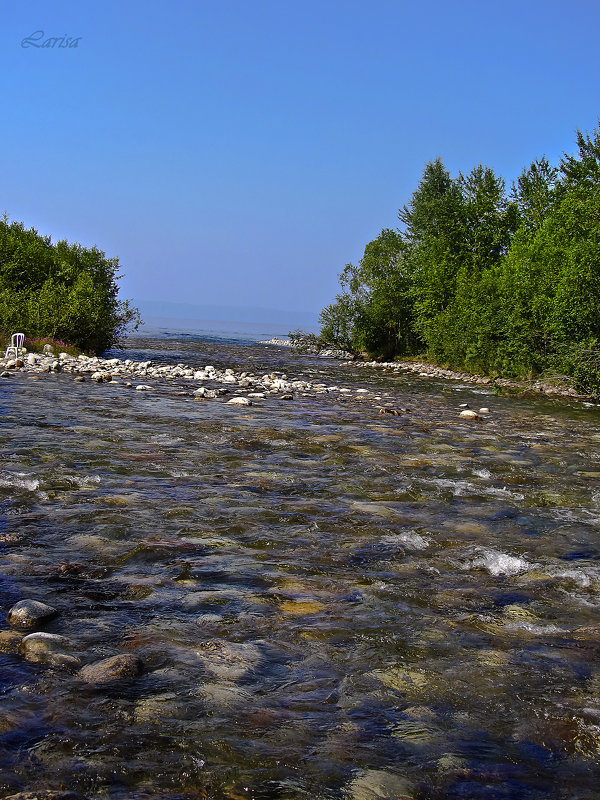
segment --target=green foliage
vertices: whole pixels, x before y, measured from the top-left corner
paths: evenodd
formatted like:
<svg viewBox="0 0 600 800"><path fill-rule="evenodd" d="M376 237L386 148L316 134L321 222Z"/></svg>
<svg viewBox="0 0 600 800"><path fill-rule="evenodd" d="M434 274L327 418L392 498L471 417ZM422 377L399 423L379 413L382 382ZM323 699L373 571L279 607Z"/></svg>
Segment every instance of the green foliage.
<svg viewBox="0 0 600 800"><path fill-rule="evenodd" d="M62 241L52 244L49 237L42 237L33 229L25 230L23 223L9 222L6 216L0 222L0 329L6 332L20 330L30 337L48 337L69 342L84 351L99 353L117 343L128 327L137 327L140 322L139 312L129 302L118 300L119 260L107 258L104 253L95 247L87 249L78 244L72 244Z"/></svg>
<svg viewBox="0 0 600 800"><path fill-rule="evenodd" d="M526 377L550 369L571 377L576 385L590 392L600 392L600 173L600 128L588 135L577 131L577 152L565 156L558 167L552 167L544 156L522 171L507 197L504 180L487 167L479 164L468 174L452 178L439 158L426 164L422 178L408 204L399 209L400 231L385 230L367 246L358 266L347 265L340 277L343 292L321 313L322 333L350 348L367 350L371 355L402 356L424 352L433 360L470 371Z"/></svg>
<svg viewBox="0 0 600 800"><path fill-rule="evenodd" d="M337 296L335 302L322 310L320 317L321 337L345 349L369 351L383 357L391 357L397 353L407 353L411 350L414 333L411 319L412 303L410 295L410 281L404 256L406 247L400 233L384 228L377 238L368 244L358 265L347 264L340 276L340 281L344 291Z"/></svg>

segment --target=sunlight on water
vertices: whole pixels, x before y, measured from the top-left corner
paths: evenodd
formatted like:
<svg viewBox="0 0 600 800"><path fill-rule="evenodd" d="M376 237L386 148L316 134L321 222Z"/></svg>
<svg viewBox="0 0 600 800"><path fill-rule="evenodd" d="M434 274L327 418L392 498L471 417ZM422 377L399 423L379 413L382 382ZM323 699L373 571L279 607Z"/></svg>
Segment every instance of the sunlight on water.
<svg viewBox="0 0 600 800"><path fill-rule="evenodd" d="M121 384L74 383L69 375L16 376L0 384L4 416L0 478L0 591L4 611L23 598L39 599L60 611L43 629L64 638L44 663L3 621L0 632L0 795L67 787L91 798L206 798L393 800L596 798L599 774L600 693L600 547L597 470L600 454L599 411L558 401L484 397L492 413L480 424L458 418L459 404L482 404L469 388L351 367L262 346L136 339L134 352L156 361L251 368L256 374L277 371L353 390L287 400L268 395L248 407L226 406L225 397L198 403L184 381L159 384L152 393L135 392ZM116 655L131 655L141 671L124 681L85 681L79 668ZM381 416L379 398L408 412Z"/></svg>

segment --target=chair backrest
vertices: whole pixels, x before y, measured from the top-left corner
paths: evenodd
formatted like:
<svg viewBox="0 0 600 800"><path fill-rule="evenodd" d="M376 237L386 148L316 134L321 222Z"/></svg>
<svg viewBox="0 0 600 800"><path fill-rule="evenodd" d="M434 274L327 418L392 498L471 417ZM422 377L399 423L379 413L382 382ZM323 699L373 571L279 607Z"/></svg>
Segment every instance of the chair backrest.
<svg viewBox="0 0 600 800"><path fill-rule="evenodd" d="M24 333L16 333L11 336L11 347L16 347L14 348L22 349L24 344Z"/></svg>

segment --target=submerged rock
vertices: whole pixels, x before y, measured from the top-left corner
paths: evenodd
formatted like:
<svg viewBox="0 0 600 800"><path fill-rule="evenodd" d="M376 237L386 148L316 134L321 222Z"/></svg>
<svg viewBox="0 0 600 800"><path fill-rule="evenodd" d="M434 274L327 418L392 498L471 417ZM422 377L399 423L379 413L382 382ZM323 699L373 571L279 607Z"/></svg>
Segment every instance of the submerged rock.
<svg viewBox="0 0 600 800"><path fill-rule="evenodd" d="M93 684L104 684L128 678L134 678L141 674L142 670L142 665L140 660L136 656L128 654L124 654L107 658L87 665L80 670L78 674L86 683Z"/></svg>
<svg viewBox="0 0 600 800"><path fill-rule="evenodd" d="M42 602L30 599L25 599L15 604L8 612L7 619L8 623L13 627L23 629L32 629L41 625L53 618L58 614L57 609Z"/></svg>
<svg viewBox="0 0 600 800"><path fill-rule="evenodd" d="M383 770L368 769L363 771L345 788L344 797L348 800L412 800L413 796L410 784L405 778Z"/></svg>
<svg viewBox="0 0 600 800"><path fill-rule="evenodd" d="M25 636L22 642L24 656L27 661L37 663L45 663L55 666L75 669L80 666L80 660L68 652L74 646L67 638L59 635L43 632L37 632Z"/></svg>
<svg viewBox="0 0 600 800"><path fill-rule="evenodd" d="M5 631L0 631L0 653L7 653L14 654L18 652L22 641L22 635L16 631L3 630Z"/></svg>

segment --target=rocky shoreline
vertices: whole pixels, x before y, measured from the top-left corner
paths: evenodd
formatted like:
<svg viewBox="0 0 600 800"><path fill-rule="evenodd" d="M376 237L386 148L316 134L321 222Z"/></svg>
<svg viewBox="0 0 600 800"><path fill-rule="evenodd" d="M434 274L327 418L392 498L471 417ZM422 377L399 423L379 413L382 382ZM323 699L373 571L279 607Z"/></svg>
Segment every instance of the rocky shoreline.
<svg viewBox="0 0 600 800"><path fill-rule="evenodd" d="M373 360L363 360L348 352L336 348L332 346L321 348L309 337L294 342L276 338L261 343L288 347L297 352L314 355L320 358L331 358L343 361L345 366L382 369L386 371L411 372L426 377L460 381L466 383L492 385L498 389L521 394L533 393L579 400L585 402L594 401L593 397L577 392L568 382L566 376L556 383L546 380L517 380L505 378L496 378L446 369L426 361L401 361L385 362Z"/></svg>
<svg viewBox="0 0 600 800"><path fill-rule="evenodd" d="M213 399L235 391L240 394L228 400L230 404L247 405L268 395L277 395L282 399L291 399L299 394L306 397L333 393L340 394L369 395L368 390L288 378L286 373L280 372L258 375L245 371L237 372L232 369L217 369L209 364L198 370L182 363L176 365L156 364L152 361L136 361L128 359L92 357L81 355L74 357L62 351L57 357L48 345L42 354L24 352L22 357L17 359L0 359L0 378L6 378L18 371L36 374L51 373L72 374L76 381L82 382L88 379L96 383L121 383L127 388L134 388L139 391L153 391L156 387L153 383L139 382L144 380L186 383L191 382L202 383L192 392L181 392L192 395L197 399ZM489 386L501 391L571 399L586 402L595 400L588 395L581 394L564 382L555 384L543 380L531 381L520 381L503 378L493 378L445 369L424 361L395 361L391 362L348 360L348 352L324 350L316 355L341 360L341 365L359 371L368 368L398 373L407 372L423 377ZM261 343L293 348L291 343L284 340L273 340Z"/></svg>
<svg viewBox="0 0 600 800"><path fill-rule="evenodd" d="M529 393L542 394L549 396L562 397L588 402L595 399L588 395L578 393L573 387L565 383L555 384L543 380L521 381L503 378L493 378L442 368L427 362L399 361L389 362L367 361L352 361L346 363L350 366L358 368L365 367L382 369L386 371L404 372L412 372L424 377L436 378L497 387L504 390L525 394Z"/></svg>
<svg viewBox="0 0 600 800"><path fill-rule="evenodd" d="M142 391L154 391L162 383L175 383L175 387L183 390L177 394L192 396L198 400L215 399L233 392L235 396L225 402L240 405L252 405L253 401L272 395L287 400L299 396L310 397L332 393L346 395L353 393L359 396L369 394L367 390L327 384L322 382L291 379L285 372L275 372L259 375L246 371L237 372L231 368L218 369L211 365L196 369L182 363L176 365L156 364L152 361L136 361L129 359L90 357L83 355L75 357L63 352L57 356L47 351L43 354L25 353L18 359L0 359L0 378L8 378L17 372L29 373L34 376L51 373L73 374L75 381L120 384L126 388Z"/></svg>

